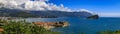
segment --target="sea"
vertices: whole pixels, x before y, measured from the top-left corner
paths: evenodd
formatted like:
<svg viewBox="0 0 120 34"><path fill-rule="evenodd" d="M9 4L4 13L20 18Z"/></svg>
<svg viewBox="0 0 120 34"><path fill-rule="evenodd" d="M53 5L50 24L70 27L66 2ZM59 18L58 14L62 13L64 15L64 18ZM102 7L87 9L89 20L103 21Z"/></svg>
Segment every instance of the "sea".
<svg viewBox="0 0 120 34"><path fill-rule="evenodd" d="M62 17L58 18L27 18L26 21L31 22L55 22L64 21L69 22L70 25L66 27L62 27L56 28L51 29L51 31L54 31L61 32L61 34L72 34L70 33L78 34L82 33L83 34L96 34L98 32L109 30L113 31L120 30L120 17L101 17L98 19L88 19L84 18L70 17Z"/></svg>

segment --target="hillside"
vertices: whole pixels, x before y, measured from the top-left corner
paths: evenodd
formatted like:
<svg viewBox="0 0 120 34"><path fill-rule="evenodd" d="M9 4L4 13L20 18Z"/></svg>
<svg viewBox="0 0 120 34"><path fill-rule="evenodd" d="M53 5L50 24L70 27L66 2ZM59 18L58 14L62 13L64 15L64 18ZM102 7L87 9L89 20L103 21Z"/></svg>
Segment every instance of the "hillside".
<svg viewBox="0 0 120 34"><path fill-rule="evenodd" d="M14 10L3 8L1 8L0 11L0 16L3 17L21 17L25 18L30 17L37 17L37 16L27 12L19 10Z"/></svg>
<svg viewBox="0 0 120 34"><path fill-rule="evenodd" d="M47 18L51 18L64 17L79 17L86 18L90 16L94 16L94 14L84 11L78 12L74 12L60 11L48 11L50 10L42 11L37 11L23 10L13 9L1 8L0 11L0 16L4 17L2 16L10 17L8 16L13 17L26 17L24 18L31 17L36 17Z"/></svg>

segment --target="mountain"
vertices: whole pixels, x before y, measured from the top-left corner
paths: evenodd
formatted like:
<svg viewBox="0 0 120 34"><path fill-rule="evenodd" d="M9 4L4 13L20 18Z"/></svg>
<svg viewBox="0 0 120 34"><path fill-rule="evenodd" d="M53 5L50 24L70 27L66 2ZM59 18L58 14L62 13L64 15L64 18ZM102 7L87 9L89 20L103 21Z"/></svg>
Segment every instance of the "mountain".
<svg viewBox="0 0 120 34"><path fill-rule="evenodd" d="M37 16L30 13L26 12L22 10L13 9L1 8L0 9L0 17L21 17L25 18L30 17L37 17Z"/></svg>
<svg viewBox="0 0 120 34"><path fill-rule="evenodd" d="M50 10L46 10L46 11L35 11L33 10L32 12L31 10L9 9L8 8L0 8L0 16L5 16L8 17L9 15L10 17L25 17L26 18L26 17L57 18L57 17L81 17L81 18L88 18L89 17L89 18L93 18L97 16L94 16L94 15L97 15L97 14L93 14L85 11L79 11L79 12L67 12L67 11L50 11ZM93 17L90 17L90 16L93 16ZM98 16L97 17L98 17Z"/></svg>

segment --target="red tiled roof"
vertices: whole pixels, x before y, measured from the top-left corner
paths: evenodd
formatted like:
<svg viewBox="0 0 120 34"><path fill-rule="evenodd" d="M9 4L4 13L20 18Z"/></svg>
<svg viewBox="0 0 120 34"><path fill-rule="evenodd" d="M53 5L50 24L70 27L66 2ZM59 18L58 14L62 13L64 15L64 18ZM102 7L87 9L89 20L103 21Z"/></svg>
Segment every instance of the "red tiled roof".
<svg viewBox="0 0 120 34"><path fill-rule="evenodd" d="M3 32L5 30L2 28L0 28L0 32Z"/></svg>
<svg viewBox="0 0 120 34"><path fill-rule="evenodd" d="M33 22L33 24L38 25L52 25L56 23L54 22Z"/></svg>

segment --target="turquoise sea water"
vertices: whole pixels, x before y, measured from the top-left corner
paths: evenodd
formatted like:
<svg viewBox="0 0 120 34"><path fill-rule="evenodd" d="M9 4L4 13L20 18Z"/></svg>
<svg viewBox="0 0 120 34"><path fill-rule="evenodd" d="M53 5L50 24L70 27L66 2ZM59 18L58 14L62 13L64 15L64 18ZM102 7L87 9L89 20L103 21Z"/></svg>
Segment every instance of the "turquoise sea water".
<svg viewBox="0 0 120 34"><path fill-rule="evenodd" d="M120 30L120 18L114 17L102 17L100 18L95 20L91 19L75 18L28 18L27 21L32 22L37 21L50 22L64 21L68 21L70 24L70 26L62 28L56 28L52 29L52 31L56 31L61 32L65 34L70 34L68 33L75 32L73 33L78 34L80 32L84 32L86 34L96 34L96 32L108 30L114 30L112 31L119 30Z"/></svg>

